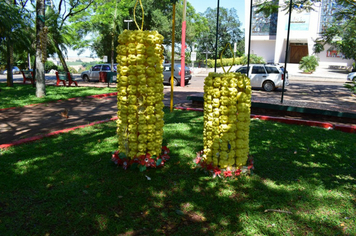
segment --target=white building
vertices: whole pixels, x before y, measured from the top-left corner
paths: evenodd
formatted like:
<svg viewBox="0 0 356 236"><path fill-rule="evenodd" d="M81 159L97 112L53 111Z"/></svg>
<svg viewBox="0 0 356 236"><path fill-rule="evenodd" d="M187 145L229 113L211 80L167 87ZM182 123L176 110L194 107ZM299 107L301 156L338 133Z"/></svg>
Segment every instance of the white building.
<svg viewBox="0 0 356 236"><path fill-rule="evenodd" d="M334 12L337 7L335 0L322 0L321 3L314 4L314 11L306 12L299 12L292 10L290 29L289 44L290 48L289 55L287 59L287 63L298 63L303 56L314 55L313 48L315 39L319 38L319 34L326 27L331 20ZM257 14L252 10L252 24L250 53L264 58L267 63L284 63L285 61L288 25L289 14L280 7L278 14L274 14L268 18L264 17L262 13ZM328 51L329 47L325 45L325 51L315 55L320 58L319 65L346 66L352 66L353 60L344 59L342 54L335 51ZM250 15L246 14L245 23L246 21L245 42L245 54L247 54L248 48L249 29ZM245 0L245 12L250 12L250 0ZM285 0L276 0L282 6ZM254 4L262 1L260 0L254 0Z"/></svg>

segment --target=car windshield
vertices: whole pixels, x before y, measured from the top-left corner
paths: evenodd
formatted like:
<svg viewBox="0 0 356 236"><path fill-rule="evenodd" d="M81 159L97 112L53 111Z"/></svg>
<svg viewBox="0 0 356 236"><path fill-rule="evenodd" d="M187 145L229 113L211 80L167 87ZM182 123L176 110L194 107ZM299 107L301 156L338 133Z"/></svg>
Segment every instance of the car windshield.
<svg viewBox="0 0 356 236"><path fill-rule="evenodd" d="M180 70L181 66L182 65L176 65L176 68L177 66ZM185 70L189 70L189 67L185 66Z"/></svg>

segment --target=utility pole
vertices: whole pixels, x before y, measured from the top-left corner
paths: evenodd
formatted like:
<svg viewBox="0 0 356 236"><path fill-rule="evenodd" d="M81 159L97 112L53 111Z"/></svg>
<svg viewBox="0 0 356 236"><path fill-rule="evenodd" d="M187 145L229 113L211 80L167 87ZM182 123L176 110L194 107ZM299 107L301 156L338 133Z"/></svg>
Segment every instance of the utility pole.
<svg viewBox="0 0 356 236"><path fill-rule="evenodd" d="M186 47L185 46L186 28L186 0L184 0L183 13L182 31L182 35L181 52L181 84L180 82L181 87L184 87L185 85L185 51ZM174 63L172 67L173 69L174 67Z"/></svg>

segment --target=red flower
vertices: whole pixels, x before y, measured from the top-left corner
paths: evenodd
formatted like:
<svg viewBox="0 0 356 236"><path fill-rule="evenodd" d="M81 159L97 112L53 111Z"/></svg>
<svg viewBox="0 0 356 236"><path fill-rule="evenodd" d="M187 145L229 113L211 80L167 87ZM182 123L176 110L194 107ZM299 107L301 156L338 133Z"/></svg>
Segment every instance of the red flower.
<svg viewBox="0 0 356 236"><path fill-rule="evenodd" d="M154 159L150 159L149 162L148 166L150 166L156 168L156 161Z"/></svg>
<svg viewBox="0 0 356 236"><path fill-rule="evenodd" d="M167 154L171 151L165 146L162 147L163 153L163 154Z"/></svg>
<svg viewBox="0 0 356 236"><path fill-rule="evenodd" d="M234 172L235 176L239 176L241 173L241 169L238 169Z"/></svg>
<svg viewBox="0 0 356 236"><path fill-rule="evenodd" d="M214 170L214 174L216 175L220 175L221 173L221 171L217 166Z"/></svg>
<svg viewBox="0 0 356 236"><path fill-rule="evenodd" d="M212 163L211 162L208 166L207 164L207 170L214 170L214 167Z"/></svg>
<svg viewBox="0 0 356 236"><path fill-rule="evenodd" d="M118 155L118 151L116 151L116 152L112 154L112 160L115 164L119 164L118 163L120 159Z"/></svg>
<svg viewBox="0 0 356 236"><path fill-rule="evenodd" d="M198 164L199 164L202 159L200 156L195 158L195 163Z"/></svg>
<svg viewBox="0 0 356 236"><path fill-rule="evenodd" d="M162 160L159 166L159 167L163 167L165 162L162 158Z"/></svg>
<svg viewBox="0 0 356 236"><path fill-rule="evenodd" d="M223 172L225 178L233 176L232 175L232 171L228 170Z"/></svg>

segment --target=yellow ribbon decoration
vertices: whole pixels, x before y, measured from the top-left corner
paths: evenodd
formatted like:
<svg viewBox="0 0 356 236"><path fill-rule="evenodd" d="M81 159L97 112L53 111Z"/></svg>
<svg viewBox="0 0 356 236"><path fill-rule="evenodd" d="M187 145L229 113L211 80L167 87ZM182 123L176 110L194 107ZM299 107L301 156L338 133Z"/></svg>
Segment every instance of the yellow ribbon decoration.
<svg viewBox="0 0 356 236"><path fill-rule="evenodd" d="M234 54L234 52L233 55L233 62L228 71L226 72L223 65L222 61L222 57L223 53L228 45L230 46L230 50L233 52L233 51L230 43L227 43L220 55L220 59L222 68L224 72L225 73L229 73L229 72L234 64L235 59Z"/></svg>
<svg viewBox="0 0 356 236"><path fill-rule="evenodd" d="M136 21L135 11L136 9L137 3L140 2L140 4L142 11L142 20L141 31L143 30L144 16L144 11L141 0L137 0L135 4L134 10L133 15L134 13L134 21L138 29L139 30L140 30L139 26Z"/></svg>

